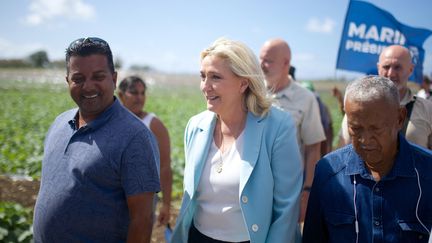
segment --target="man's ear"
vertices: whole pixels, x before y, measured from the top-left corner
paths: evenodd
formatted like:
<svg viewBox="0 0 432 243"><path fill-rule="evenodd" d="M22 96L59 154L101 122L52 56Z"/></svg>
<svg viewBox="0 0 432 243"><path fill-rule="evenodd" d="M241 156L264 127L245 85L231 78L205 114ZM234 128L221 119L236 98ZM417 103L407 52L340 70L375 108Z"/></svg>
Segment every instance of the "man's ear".
<svg viewBox="0 0 432 243"><path fill-rule="evenodd" d="M117 72L114 72L112 76L113 77L114 89L115 90L117 86Z"/></svg>
<svg viewBox="0 0 432 243"><path fill-rule="evenodd" d="M410 69L409 67L410 72L410 76L413 72L415 67L416 66L412 63L410 63Z"/></svg>
<svg viewBox="0 0 432 243"><path fill-rule="evenodd" d="M409 119L407 117L407 108L406 110L405 106L400 106L398 110L398 127L400 131L403 127L405 123L405 119Z"/></svg>

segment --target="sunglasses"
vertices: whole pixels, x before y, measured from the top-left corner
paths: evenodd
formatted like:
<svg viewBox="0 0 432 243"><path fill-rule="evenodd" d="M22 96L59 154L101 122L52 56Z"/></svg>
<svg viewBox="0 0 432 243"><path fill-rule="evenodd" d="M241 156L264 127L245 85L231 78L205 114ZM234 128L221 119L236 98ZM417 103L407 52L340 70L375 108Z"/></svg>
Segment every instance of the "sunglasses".
<svg viewBox="0 0 432 243"><path fill-rule="evenodd" d="M89 43L92 44L98 44L100 45L109 47L108 43L104 40L100 38L96 37L86 37L84 38L80 38L70 43L68 49L72 49L83 44Z"/></svg>

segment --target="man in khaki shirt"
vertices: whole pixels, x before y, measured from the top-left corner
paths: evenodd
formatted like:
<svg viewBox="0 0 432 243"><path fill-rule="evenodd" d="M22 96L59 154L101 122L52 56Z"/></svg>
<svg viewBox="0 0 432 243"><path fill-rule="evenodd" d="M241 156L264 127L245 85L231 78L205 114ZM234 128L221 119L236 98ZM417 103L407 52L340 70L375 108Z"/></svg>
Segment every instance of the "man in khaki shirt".
<svg viewBox="0 0 432 243"><path fill-rule="evenodd" d="M291 56L291 52L289 46L284 40L278 39L274 39L266 42L261 49L260 56L261 65L266 79L267 85L274 98L275 105L290 113L296 123L298 143L303 157L304 167L305 172L304 189L301 196L301 205L300 222L303 222L304 216L306 210L310 187L311 187L316 163L320 158L320 144L325 138L324 130L321 123L319 107L314 94L294 81L289 74Z"/></svg>
<svg viewBox="0 0 432 243"><path fill-rule="evenodd" d="M393 45L384 49L379 57L379 61L377 64L379 76L382 76L388 78L395 83L398 88L400 97L400 105L406 107L410 110L408 103L413 102L411 106L411 112L408 123L401 132L405 132L405 135L408 141L429 149L432 149L432 102L419 97L415 97L407 85L409 77L414 69L414 65L411 60L411 56L408 49L399 45ZM347 128L346 118L344 117L342 124L342 128L341 139L343 139L343 144L350 143L350 139L349 132Z"/></svg>

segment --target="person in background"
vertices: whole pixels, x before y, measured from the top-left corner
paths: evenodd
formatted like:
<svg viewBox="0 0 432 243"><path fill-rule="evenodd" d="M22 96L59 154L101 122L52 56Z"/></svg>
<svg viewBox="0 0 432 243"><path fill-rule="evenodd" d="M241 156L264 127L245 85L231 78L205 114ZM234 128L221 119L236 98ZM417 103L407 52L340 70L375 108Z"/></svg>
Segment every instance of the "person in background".
<svg viewBox="0 0 432 243"><path fill-rule="evenodd" d="M299 83L301 85L309 90L313 92L317 100L319 107L320 115L321 119L321 123L324 129L326 140L321 141L321 151L320 156L322 157L326 154L332 151L333 135L333 127L332 118L329 110L327 106L321 99L319 95L315 90L313 83L310 81L303 81Z"/></svg>
<svg viewBox="0 0 432 243"><path fill-rule="evenodd" d="M409 50L405 47L398 45L393 45L385 48L380 55L378 65L377 63L379 77L380 76L388 78L395 83L398 89L400 97L400 105L405 106L407 110L407 118L402 129L401 133L406 136L407 140L428 149L432 149L432 102L413 95L411 90L407 86L408 80L414 68ZM341 137L342 145L348 144L351 140L347 128L347 119L344 117L341 128Z"/></svg>
<svg viewBox="0 0 432 243"><path fill-rule="evenodd" d="M201 80L200 87L207 104L207 110L191 118L188 123L185 133L185 144L186 166L184 172L184 194L181 209L173 235L172 242L180 243L185 242L294 242L299 235L297 220L299 216L299 196L301 191L303 175L299 150L296 140L295 124L290 115L272 106L271 101L267 96L263 75L257 59L250 48L240 42L221 38L216 41L201 53Z"/></svg>
<svg viewBox="0 0 432 243"><path fill-rule="evenodd" d="M432 224L432 152L419 146L411 144L400 134L407 112L405 107L400 106L399 93L396 85L386 77L368 76L358 79L347 86L344 105L348 121L348 130L352 138L352 144L328 154L318 162L312 187L304 226L303 243L376 242L427 242Z"/></svg>
<svg viewBox="0 0 432 243"><path fill-rule="evenodd" d="M159 155L156 141L151 133L136 117L123 107L114 95L117 77L114 67L112 53L107 42L97 37L88 37L74 40L66 50L66 79L71 97L78 107L65 112L58 116L47 133L44 144L44 155L42 166L41 184L35 207L33 230L35 242L150 242L153 222L152 218L154 193L160 191L159 172Z"/></svg>
<svg viewBox="0 0 432 243"><path fill-rule="evenodd" d="M123 105L138 117L153 133L157 138L160 154L160 176L162 192L162 205L159 210L158 221L160 225L168 225L170 218L171 195L172 187L172 176L170 148L170 137L167 129L160 119L153 113L149 113L144 110L146 99L147 86L143 79L137 76L130 76L123 79L120 83L118 93L120 99Z"/></svg>
<svg viewBox="0 0 432 243"><path fill-rule="evenodd" d="M424 77L423 75L423 81L421 85L421 89L418 91L417 96L423 98L423 99L432 100L432 86L431 81L429 77L425 75Z"/></svg>
<svg viewBox="0 0 432 243"><path fill-rule="evenodd" d="M332 90L332 94L334 98L335 97L338 103L340 113L343 115L345 114L344 108L343 105L343 95L339 88L335 86L334 86Z"/></svg>
<svg viewBox="0 0 432 243"><path fill-rule="evenodd" d="M296 79L295 75L296 69L294 66L290 65L289 72L289 74L293 80L297 80Z"/></svg>
<svg viewBox="0 0 432 243"><path fill-rule="evenodd" d="M263 46L260 53L261 67L264 73L268 88L272 94L275 105L290 113L295 121L297 132L297 139L301 152L304 164L305 176L303 189L301 197L301 209L300 222L303 222L305 212L310 189L312 183L314 171L316 163L320 158L321 150L320 146L322 141L326 139L323 127L322 127L318 104L314 94L294 81L289 75L291 56L291 51L288 45L284 40L278 39L274 39L266 42Z"/></svg>

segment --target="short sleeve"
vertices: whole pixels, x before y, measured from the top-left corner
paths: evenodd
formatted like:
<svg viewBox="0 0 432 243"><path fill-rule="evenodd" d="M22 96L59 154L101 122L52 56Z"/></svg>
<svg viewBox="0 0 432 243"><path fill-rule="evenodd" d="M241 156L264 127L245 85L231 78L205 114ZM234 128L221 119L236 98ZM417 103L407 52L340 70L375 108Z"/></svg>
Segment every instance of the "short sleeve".
<svg viewBox="0 0 432 243"><path fill-rule="evenodd" d="M160 192L159 168L159 153L155 139L150 133L142 131L136 134L126 148L124 152L121 167L121 177L122 185L127 196L133 195L145 192Z"/></svg>

